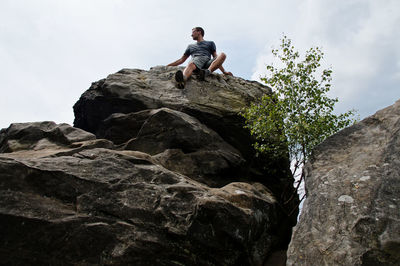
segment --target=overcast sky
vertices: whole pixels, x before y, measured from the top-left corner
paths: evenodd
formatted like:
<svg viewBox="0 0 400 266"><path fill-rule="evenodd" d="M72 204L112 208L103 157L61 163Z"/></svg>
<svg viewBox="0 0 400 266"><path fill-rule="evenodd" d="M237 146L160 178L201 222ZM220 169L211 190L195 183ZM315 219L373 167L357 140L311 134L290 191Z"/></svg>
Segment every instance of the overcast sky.
<svg viewBox="0 0 400 266"><path fill-rule="evenodd" d="M400 97L400 0L278 0L231 0L227 1L155 0L0 0L0 128L8 127L12 122L51 121L72 124L74 119L72 106L92 83L124 68L138 68L147 70L152 66L168 64L181 57L187 45L193 42L190 36L193 26L201 26L206 30L205 39L215 41L218 52L224 51L228 56L224 67L235 75L246 79L257 80L265 73L265 65L272 62L271 47L278 47L283 33L292 39L294 45L301 53L313 46L320 46L325 54L324 65L333 69L333 86L330 96L339 98L337 113L357 108L361 119L393 103Z"/></svg>

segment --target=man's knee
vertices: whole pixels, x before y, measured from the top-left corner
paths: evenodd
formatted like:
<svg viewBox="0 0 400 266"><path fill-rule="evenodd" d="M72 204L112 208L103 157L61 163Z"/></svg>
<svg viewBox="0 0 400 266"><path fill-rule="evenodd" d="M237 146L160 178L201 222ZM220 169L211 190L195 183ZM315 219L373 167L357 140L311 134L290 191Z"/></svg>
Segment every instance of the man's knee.
<svg viewBox="0 0 400 266"><path fill-rule="evenodd" d="M226 58L226 54L222 52L217 56L217 58L219 62L224 62Z"/></svg>
<svg viewBox="0 0 400 266"><path fill-rule="evenodd" d="M217 57L215 61L217 63L215 64L221 65L223 64L226 58L226 54L222 52L217 56Z"/></svg>
<svg viewBox="0 0 400 266"><path fill-rule="evenodd" d="M196 66L193 62L190 62L185 68L183 72L183 74L186 81L192 74L194 70L196 70L197 67Z"/></svg>
<svg viewBox="0 0 400 266"><path fill-rule="evenodd" d="M193 63L195 62L190 62L187 66L187 68L192 70L192 71L196 69L197 68L195 64Z"/></svg>

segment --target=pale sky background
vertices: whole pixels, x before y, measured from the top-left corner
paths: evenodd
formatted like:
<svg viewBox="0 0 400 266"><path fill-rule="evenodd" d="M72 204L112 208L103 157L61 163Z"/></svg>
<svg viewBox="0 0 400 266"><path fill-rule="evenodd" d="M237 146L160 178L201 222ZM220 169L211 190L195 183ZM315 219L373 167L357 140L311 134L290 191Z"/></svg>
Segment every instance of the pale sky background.
<svg viewBox="0 0 400 266"><path fill-rule="evenodd" d="M256 80L265 73L265 65L272 62L271 47L278 47L283 33L292 39L294 45L301 53L313 46L320 46L325 54L324 67L331 67L333 71L333 86L330 96L339 98L336 112L344 112L350 109L357 109L361 119L393 103L400 98L400 0L394 0L256 0L202 1L180 0L129 0L0 0L0 128L8 127L12 122L52 121L72 124L74 118L72 106L92 83L124 68L138 68L147 70L152 66L165 65L181 57L188 44L193 42L190 36L193 26L202 26L205 30L205 39L216 41L217 52L224 51L228 56L224 68L245 79Z"/></svg>

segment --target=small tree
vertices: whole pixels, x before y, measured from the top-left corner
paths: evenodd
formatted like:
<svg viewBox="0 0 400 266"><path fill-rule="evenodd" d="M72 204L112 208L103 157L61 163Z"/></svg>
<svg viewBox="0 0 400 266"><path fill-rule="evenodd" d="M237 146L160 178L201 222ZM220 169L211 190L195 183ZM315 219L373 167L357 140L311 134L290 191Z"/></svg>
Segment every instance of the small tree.
<svg viewBox="0 0 400 266"><path fill-rule="evenodd" d="M283 63L283 68L277 68L272 65L267 65L268 74L262 80L274 89L274 93L264 95L259 102L254 103L242 113L246 121L246 127L250 129L251 134L255 136L257 141L254 145L257 151L279 157L284 156L289 150L289 156L293 165L292 171L298 183L296 188L296 192L304 178L303 167L315 146L322 142L326 138L354 122L352 118L354 111L350 111L336 116L333 112L335 103L339 100L337 98L331 99L326 95L331 87L331 69L326 69L321 72L319 81L315 77L324 54L318 47L309 49L302 61L298 60L300 56L291 44L291 40L284 36L281 41L280 49L273 49L271 53Z"/></svg>

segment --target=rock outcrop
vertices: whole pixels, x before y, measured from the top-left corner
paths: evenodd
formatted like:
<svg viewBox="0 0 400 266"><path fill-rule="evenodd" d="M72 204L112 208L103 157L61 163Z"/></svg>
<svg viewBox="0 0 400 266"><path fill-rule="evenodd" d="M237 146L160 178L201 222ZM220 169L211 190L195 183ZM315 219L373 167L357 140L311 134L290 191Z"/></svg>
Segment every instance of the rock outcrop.
<svg viewBox="0 0 400 266"><path fill-rule="evenodd" d="M206 82L200 82L194 76L183 90L179 90L171 80L177 67L155 67L149 71L125 69L93 84L82 96L75 106L75 126L45 122L14 124L0 132L0 211L1 232L0 255L3 264L47 265L262 265L273 254L274 260L288 244L297 213L287 216L296 206L296 200L285 205L287 199L291 197L293 189L287 158L276 160L256 157L251 146L252 141L237 112L251 101L270 91L267 87L257 83L215 74L209 77Z"/></svg>
<svg viewBox="0 0 400 266"><path fill-rule="evenodd" d="M158 154L158 161L165 167L183 174L212 186L222 186L234 181L243 180L260 182L266 185L284 202L291 190L293 185L287 158L276 159L265 157L256 157L252 145L253 141L247 130L243 128L243 120L238 114L243 108L266 93L271 93L271 89L259 83L229 76L214 74L205 81L199 81L196 76L187 82L184 90L177 89L173 76L178 68L158 66L149 71L134 69L124 69L93 84L81 97L74 107L75 117L74 126L94 134L99 138L107 138L116 144L125 145L124 149L140 151L154 155ZM177 160L170 160L173 156Z"/></svg>
<svg viewBox="0 0 400 266"><path fill-rule="evenodd" d="M393 105L380 111L375 114L329 138L316 148L313 159L307 166L306 187L308 195L303 207L299 223L295 228L288 252L288 265L400 265L400 132L400 100Z"/></svg>

